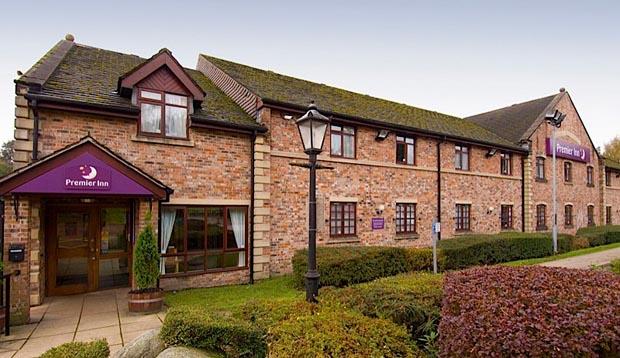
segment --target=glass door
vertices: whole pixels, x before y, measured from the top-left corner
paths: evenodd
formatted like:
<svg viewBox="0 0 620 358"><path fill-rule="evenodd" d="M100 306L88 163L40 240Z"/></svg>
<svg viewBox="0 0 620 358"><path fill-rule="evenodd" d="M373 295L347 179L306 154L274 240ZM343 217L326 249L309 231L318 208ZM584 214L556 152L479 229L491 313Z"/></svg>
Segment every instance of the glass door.
<svg viewBox="0 0 620 358"><path fill-rule="evenodd" d="M50 269L48 273L51 294L70 294L86 292L92 288L92 262L95 258L91 255L94 250L95 240L92 229L91 214L88 208L58 208L58 210L51 210L50 240L49 255L49 261Z"/></svg>
<svg viewBox="0 0 620 358"><path fill-rule="evenodd" d="M98 289L129 286L130 269L130 262L129 249L131 246L130 242L129 221L130 213L128 207L102 207L100 210L100 233L99 243L97 251L98 257L98 279L97 285Z"/></svg>

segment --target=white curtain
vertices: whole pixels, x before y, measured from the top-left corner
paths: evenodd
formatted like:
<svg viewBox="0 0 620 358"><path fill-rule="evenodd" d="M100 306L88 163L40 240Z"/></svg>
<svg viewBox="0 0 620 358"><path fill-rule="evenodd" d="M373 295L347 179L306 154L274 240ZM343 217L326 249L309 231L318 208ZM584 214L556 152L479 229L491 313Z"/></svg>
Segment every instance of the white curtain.
<svg viewBox="0 0 620 358"><path fill-rule="evenodd" d="M240 208L229 208L229 215L237 247L238 248L245 248L245 211ZM239 256L239 266L245 266L245 253L240 251Z"/></svg>
<svg viewBox="0 0 620 358"><path fill-rule="evenodd" d="M172 209L163 208L161 215L161 254L165 254L167 250L171 237L176 216L176 210ZM165 258L161 256L160 261L160 272L162 275L165 274Z"/></svg>

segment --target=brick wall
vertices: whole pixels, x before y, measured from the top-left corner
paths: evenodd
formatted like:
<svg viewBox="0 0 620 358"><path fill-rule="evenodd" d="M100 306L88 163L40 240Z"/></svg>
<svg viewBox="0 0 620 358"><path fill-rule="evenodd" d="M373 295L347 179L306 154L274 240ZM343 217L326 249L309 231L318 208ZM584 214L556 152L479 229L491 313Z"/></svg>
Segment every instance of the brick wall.
<svg viewBox="0 0 620 358"><path fill-rule="evenodd" d="M356 159L335 158L329 156L330 140L328 133L324 145L324 153L319 156L319 160L327 165L333 166L335 170L319 170L317 175L318 241L319 245L359 244L364 245L429 246L431 241L431 223L437 212L437 140L417 136L416 145L416 166L407 166L395 163L396 136L392 133L385 141L375 141L376 129L357 126ZM281 111L271 109L269 118L263 121L270 129L268 139L271 149L271 268L274 273L290 272L290 261L295 250L307 247L307 224L308 170L290 165L291 162L303 162L308 159L301 149L301 143L297 129L293 121L284 119ZM521 167L520 156L513 155L513 175L508 177L499 174L500 168L499 153L490 158L486 158L487 149L472 146L470 172L460 172L454 169L454 142L441 143L442 159L442 229L445 239L454 236L455 203L472 203L472 230L476 232L500 232L499 204L509 204L514 206L514 229L521 230ZM329 201L351 201L357 203L357 237L342 239L331 238L329 234ZM417 235L397 235L394 221L396 203L417 203ZM372 217L383 217L386 227L382 230L371 230ZM376 213L380 205L384 206L384 213Z"/></svg>
<svg viewBox="0 0 620 358"><path fill-rule="evenodd" d="M594 205L595 222L598 226L603 223L601 219L601 209L600 172L598 168L599 158L576 111L569 97L565 94L555 107L567 115L561 126L557 131L557 138L565 141L574 143L589 148L592 156L589 163L572 161L572 183L564 183L564 165L565 159L557 158L557 166L556 170L557 184L558 231L562 233L574 234L581 227L587 226L587 205ZM546 156L545 139L551 138L553 127L544 122L533 134L531 138L532 145L530 170L533 172L529 178L532 189L532 198L528 212L532 225L529 230L535 230L536 220L536 204L547 204L547 225L550 231L552 227L552 156ZM545 157L545 176L548 182L539 182L535 180L536 160L538 156ZM564 227L564 207L568 204L573 204L573 227ZM593 187L587 187L586 169L589 164L594 167Z"/></svg>

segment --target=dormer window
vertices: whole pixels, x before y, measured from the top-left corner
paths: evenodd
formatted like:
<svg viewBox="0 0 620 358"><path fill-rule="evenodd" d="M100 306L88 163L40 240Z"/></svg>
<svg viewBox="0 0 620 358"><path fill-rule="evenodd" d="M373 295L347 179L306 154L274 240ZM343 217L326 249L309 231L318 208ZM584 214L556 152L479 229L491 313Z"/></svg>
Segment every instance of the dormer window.
<svg viewBox="0 0 620 358"><path fill-rule="evenodd" d="M139 133L143 135L152 136L158 136L170 138L187 139L188 109L188 103L190 102L186 96L147 89L139 89L139 101L141 112L140 118Z"/></svg>

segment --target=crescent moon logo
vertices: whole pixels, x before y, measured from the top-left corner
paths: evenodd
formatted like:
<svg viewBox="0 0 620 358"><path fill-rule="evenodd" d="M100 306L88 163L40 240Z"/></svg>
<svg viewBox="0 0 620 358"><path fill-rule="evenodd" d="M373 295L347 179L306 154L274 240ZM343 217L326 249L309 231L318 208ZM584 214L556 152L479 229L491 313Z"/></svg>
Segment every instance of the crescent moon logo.
<svg viewBox="0 0 620 358"><path fill-rule="evenodd" d="M94 179L97 175L98 174L96 169L94 166L84 165L85 166L80 166L80 170L83 178L89 180L90 180Z"/></svg>

